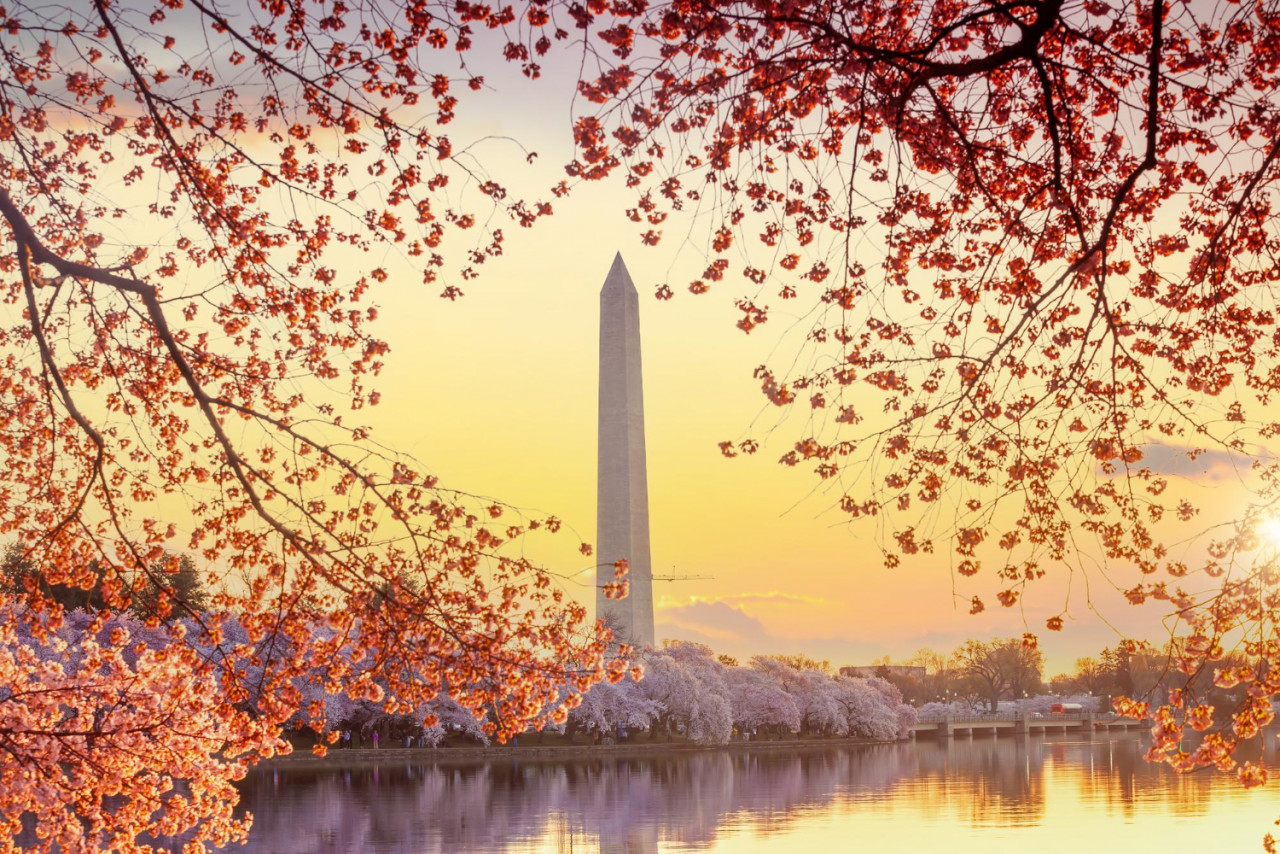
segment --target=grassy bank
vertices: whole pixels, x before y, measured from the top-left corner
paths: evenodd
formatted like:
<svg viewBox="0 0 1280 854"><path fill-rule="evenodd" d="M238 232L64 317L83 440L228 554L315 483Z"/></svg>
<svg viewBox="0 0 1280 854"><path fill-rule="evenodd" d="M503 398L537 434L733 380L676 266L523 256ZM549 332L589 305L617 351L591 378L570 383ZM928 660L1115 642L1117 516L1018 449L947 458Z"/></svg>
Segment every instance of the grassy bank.
<svg viewBox="0 0 1280 854"><path fill-rule="evenodd" d="M407 748L403 747L331 749L326 757L317 757L306 747L298 746L293 754L273 758L261 764L266 767L293 768L345 767L383 763L410 764L472 764L488 761L551 762L627 758L713 751L726 752L798 752L883 743L871 740L854 738L763 740L710 745L681 741L647 741L611 744L548 743L528 744L522 735L520 745L448 746L437 748Z"/></svg>

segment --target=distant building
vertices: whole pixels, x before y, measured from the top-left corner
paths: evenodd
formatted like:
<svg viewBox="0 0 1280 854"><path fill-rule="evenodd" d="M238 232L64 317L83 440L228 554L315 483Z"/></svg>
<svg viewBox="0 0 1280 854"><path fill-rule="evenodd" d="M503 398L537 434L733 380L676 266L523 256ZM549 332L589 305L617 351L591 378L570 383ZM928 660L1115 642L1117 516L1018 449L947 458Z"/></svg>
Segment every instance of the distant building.
<svg viewBox="0 0 1280 854"><path fill-rule="evenodd" d="M841 667L839 672L842 676L863 678L888 675L902 677L908 677L922 681L926 676L926 668L922 666L896 665L890 665L852 666Z"/></svg>

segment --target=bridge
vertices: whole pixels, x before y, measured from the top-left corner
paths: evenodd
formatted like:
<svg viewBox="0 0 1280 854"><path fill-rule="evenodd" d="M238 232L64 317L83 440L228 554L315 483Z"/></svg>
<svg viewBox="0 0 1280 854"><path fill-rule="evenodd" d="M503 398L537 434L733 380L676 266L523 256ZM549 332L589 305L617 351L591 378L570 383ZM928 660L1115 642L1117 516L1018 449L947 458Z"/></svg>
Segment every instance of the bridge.
<svg viewBox="0 0 1280 854"><path fill-rule="evenodd" d="M912 737L926 736L944 739L959 736L971 737L975 735L1029 735L1034 733L1069 732L1090 739L1095 733L1144 729L1144 722L1111 714L1080 713L1076 714L1056 714L1040 717L1013 712L1007 713L933 716L922 718L911 729Z"/></svg>

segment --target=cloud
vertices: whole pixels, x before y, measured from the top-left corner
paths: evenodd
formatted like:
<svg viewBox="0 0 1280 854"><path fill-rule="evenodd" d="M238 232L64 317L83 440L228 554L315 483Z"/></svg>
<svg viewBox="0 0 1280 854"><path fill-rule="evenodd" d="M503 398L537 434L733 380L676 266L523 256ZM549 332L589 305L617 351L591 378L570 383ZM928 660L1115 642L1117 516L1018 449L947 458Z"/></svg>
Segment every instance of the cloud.
<svg viewBox="0 0 1280 854"><path fill-rule="evenodd" d="M821 597L787 593L779 591L769 591L765 592L751 592L727 595L719 598L724 602L739 605L754 604L809 605L807 606L832 604L832 601Z"/></svg>
<svg viewBox="0 0 1280 854"><path fill-rule="evenodd" d="M790 654L801 653L819 660L827 659L835 666L866 663L888 652L881 643L868 643L846 637L785 637L777 635L760 619L738 604L732 604L726 600L743 598L759 600L768 596L750 593L713 600L696 597L688 603L663 607L660 602L656 615L656 636L663 639L689 640L705 644L718 653L727 653L744 660L755 654ZM792 598L803 600L816 597L797 596ZM778 594L787 599L788 594Z"/></svg>
<svg viewBox="0 0 1280 854"><path fill-rule="evenodd" d="M672 637L692 640L697 639L716 648L717 642L742 643L756 643L770 634L762 622L739 607L720 601L699 599L684 605L659 609L658 614L660 627L674 629Z"/></svg>
<svg viewBox="0 0 1280 854"><path fill-rule="evenodd" d="M1140 445L1144 457L1136 466L1149 468L1153 473L1211 482L1238 480L1248 475L1254 462L1259 460L1269 461L1273 458L1265 448L1257 448L1255 453L1217 448L1198 451L1189 447L1177 446L1156 441Z"/></svg>
<svg viewBox="0 0 1280 854"><path fill-rule="evenodd" d="M769 591L753 591L709 597L704 597L695 595L684 598L666 596L659 598L658 608L677 608L685 604L704 603L723 603L733 606L756 605L790 605L819 606L836 604L831 600L815 596L773 590Z"/></svg>

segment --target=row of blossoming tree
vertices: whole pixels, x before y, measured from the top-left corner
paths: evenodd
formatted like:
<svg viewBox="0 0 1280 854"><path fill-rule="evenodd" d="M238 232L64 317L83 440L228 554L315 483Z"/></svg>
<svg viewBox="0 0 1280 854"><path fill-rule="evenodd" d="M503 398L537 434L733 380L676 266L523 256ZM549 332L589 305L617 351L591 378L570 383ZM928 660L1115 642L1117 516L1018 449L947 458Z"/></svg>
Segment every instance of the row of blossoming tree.
<svg viewBox="0 0 1280 854"><path fill-rule="evenodd" d="M572 740L585 733L594 740L645 739L649 743L676 738L706 744L725 743L732 738L835 737L893 740L906 737L917 716L913 708L903 702L901 692L887 680L833 675L821 663L794 656L756 656L745 667L695 642L668 641L660 648L637 649L624 679L596 683L583 693L564 688L568 716L557 716L551 709L537 727L562 733ZM472 743L490 744L493 709L470 710L447 692L418 708L389 713L382 705L324 692L321 679L299 680L296 685L308 703L324 703L326 720L331 726L366 733L360 742L367 746L371 729L422 740L435 747L452 733ZM302 727L310 724L304 716L293 722Z"/></svg>
<svg viewBox="0 0 1280 854"><path fill-rule="evenodd" d="M756 656L745 667L715 656L707 646L690 642L669 642L659 649L646 650L638 657L643 666L643 678L637 682L633 675L615 683L606 682L593 686L569 714L568 727L594 730L612 737L620 730L648 729L651 739L664 732L669 737L677 732L692 741L718 744L737 736L778 737L794 733L811 736L850 737L890 740L906 737L916 718L896 687L879 677L859 678L833 675L815 663L796 658Z"/></svg>
<svg viewBox="0 0 1280 854"><path fill-rule="evenodd" d="M26 705L50 728L89 729L82 750L58 754L71 763L95 749L148 745L172 761L165 786L203 787L229 813L235 802L232 790L215 773L191 779L177 760L189 740L222 765L236 766L248 749L269 755L281 746L274 739L240 744L232 734L236 718L269 715L279 703L298 710L288 721L291 729L381 731L417 737L436 747L450 731L487 745L499 727L497 706L475 706L469 686L454 686L416 708L388 707L379 696L392 681L385 674L373 678L374 690L361 699L342 689L341 674L355 660L354 644L336 645L332 658L313 672L295 676L282 698L264 689L270 647L292 642L271 634L255 641L241 619L182 618L160 627L131 614L75 609L47 631L25 629L0 638L0 657L24 665L33 673L11 685L12 702ZM886 679L833 676L817 663L798 658L758 656L742 668L700 644L676 641L637 652L635 666L619 681L601 681L582 693L566 686L533 724L573 734L580 729L614 738L621 731L648 730L651 740L678 734L694 742L724 743L734 734L781 737L786 735L849 736L886 740L906 737L916 715ZM50 785L45 802L26 821L53 828L75 799L130 791L121 778L98 779L85 767L76 776L77 790ZM98 674L104 695L92 711L68 709L61 688L84 673ZM245 687L229 717L216 714L223 681ZM148 698L159 674L174 657L188 669L162 678L164 698ZM111 694L111 675L125 675L133 680L135 690ZM313 629L323 643L338 637L321 621ZM133 771L144 777L156 772L140 756ZM109 809L100 816L105 830L121 819ZM174 813L188 794L178 794L167 810ZM206 660L222 662L211 672L198 665ZM180 826L172 821L156 827L162 833ZM248 646L256 655L234 654ZM216 621L217 633L205 630Z"/></svg>

